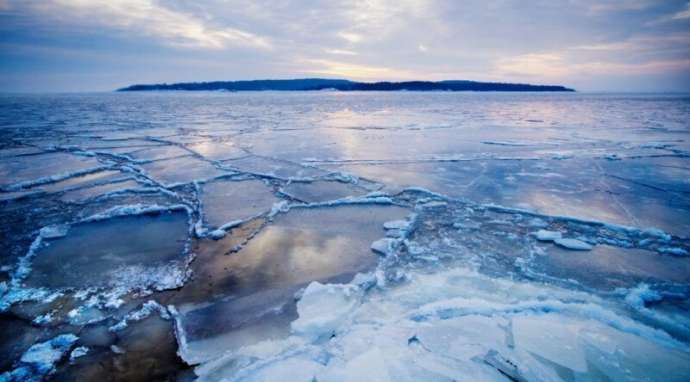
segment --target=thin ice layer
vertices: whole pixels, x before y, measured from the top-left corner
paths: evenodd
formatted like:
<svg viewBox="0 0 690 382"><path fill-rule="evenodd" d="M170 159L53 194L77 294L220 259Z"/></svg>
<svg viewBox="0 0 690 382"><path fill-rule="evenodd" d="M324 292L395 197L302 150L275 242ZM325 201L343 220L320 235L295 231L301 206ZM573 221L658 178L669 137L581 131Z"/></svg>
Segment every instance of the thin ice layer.
<svg viewBox="0 0 690 382"><path fill-rule="evenodd" d="M31 265L32 269L26 284L35 287L64 288L82 288L98 286L121 286L127 288L174 285L176 279L184 275L184 250L188 232L187 214L181 212L166 212L155 215L129 216L73 225L65 237L49 240L38 250Z"/></svg>
<svg viewBox="0 0 690 382"><path fill-rule="evenodd" d="M250 156L242 158L223 162L224 167L237 171L266 176L284 179L311 179L328 173L316 167L308 166L302 166L292 162L273 159L266 157Z"/></svg>
<svg viewBox="0 0 690 382"><path fill-rule="evenodd" d="M168 186L172 185L188 183L201 180L211 179L227 173L218 169L210 163L194 157L190 156L180 158L161 160L140 165L146 173L156 181Z"/></svg>
<svg viewBox="0 0 690 382"><path fill-rule="evenodd" d="M64 179L76 174L92 171L103 166L95 158L69 154L65 153L56 152L30 156L26 156L3 158L0 161L0 188L29 186L35 183L45 183Z"/></svg>
<svg viewBox="0 0 690 382"><path fill-rule="evenodd" d="M207 159L212 160L219 160L217 161L239 158L248 155L246 151L243 150L231 142L204 141L204 142L195 143L187 145L187 148Z"/></svg>
<svg viewBox="0 0 690 382"><path fill-rule="evenodd" d="M295 182L291 183L282 189L282 192L300 201L307 203L316 203L341 199L348 197L352 197L361 196L367 194L369 190L350 183L345 183L337 181L315 181L313 182Z"/></svg>
<svg viewBox="0 0 690 382"><path fill-rule="evenodd" d="M274 195L271 186L260 180L233 181L229 180L220 180L203 184L201 200L204 218L205 222L215 228L234 221L240 221L266 213L271 210L272 205L280 200Z"/></svg>

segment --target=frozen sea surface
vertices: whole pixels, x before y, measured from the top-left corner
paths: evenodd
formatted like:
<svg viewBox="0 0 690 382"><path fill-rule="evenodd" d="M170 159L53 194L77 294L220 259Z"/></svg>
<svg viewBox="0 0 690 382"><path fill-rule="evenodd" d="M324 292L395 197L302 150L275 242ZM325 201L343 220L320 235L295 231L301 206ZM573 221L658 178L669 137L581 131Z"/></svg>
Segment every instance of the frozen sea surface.
<svg viewBox="0 0 690 382"><path fill-rule="evenodd" d="M0 107L0 380L113 380L336 381L501 380L526 381L690 381L690 97L682 95L402 93L178 93L1 95Z"/></svg>

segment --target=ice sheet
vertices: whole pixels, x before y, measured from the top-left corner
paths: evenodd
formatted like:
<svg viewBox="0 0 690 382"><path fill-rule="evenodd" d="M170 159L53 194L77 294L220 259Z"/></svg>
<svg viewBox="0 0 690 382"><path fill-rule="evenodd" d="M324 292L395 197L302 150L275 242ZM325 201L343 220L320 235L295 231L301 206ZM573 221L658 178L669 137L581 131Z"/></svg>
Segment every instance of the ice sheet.
<svg viewBox="0 0 690 382"><path fill-rule="evenodd" d="M177 355L197 365L194 372L203 380L301 378L308 380L473 380L687 380L690 297L690 145L688 138L688 98L682 95L401 93L182 93L0 95L0 308L4 372L34 366L21 363L22 354L63 334L79 337L48 371L61 380L186 380L192 371Z"/></svg>

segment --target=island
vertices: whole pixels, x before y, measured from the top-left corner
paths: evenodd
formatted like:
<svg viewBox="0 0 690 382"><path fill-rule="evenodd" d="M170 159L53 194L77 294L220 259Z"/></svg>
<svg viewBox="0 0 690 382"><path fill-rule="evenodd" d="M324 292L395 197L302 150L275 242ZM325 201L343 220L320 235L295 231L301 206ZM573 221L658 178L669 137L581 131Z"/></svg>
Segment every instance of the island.
<svg viewBox="0 0 690 382"><path fill-rule="evenodd" d="M116 91L228 91L232 92L243 91L314 91L327 90L350 91L490 91L513 92L574 92L574 89L558 85L538 85L514 83L484 82L461 80L429 81L377 82L359 82L341 79L305 78L307 79L278 79L231 81L196 82L165 84L138 84L118 89Z"/></svg>

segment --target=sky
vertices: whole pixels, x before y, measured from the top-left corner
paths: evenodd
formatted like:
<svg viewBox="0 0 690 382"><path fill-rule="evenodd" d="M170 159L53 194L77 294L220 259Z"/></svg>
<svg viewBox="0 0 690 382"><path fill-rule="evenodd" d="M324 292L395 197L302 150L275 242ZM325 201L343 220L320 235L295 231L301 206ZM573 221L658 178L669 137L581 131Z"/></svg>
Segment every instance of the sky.
<svg viewBox="0 0 690 382"><path fill-rule="evenodd" d="M131 84L302 77L343 78L362 81L458 79L564 85L583 91L690 92L690 2L671 0L368 0L297 1L293 0L0 0L0 92L41 92L108 91Z"/></svg>

